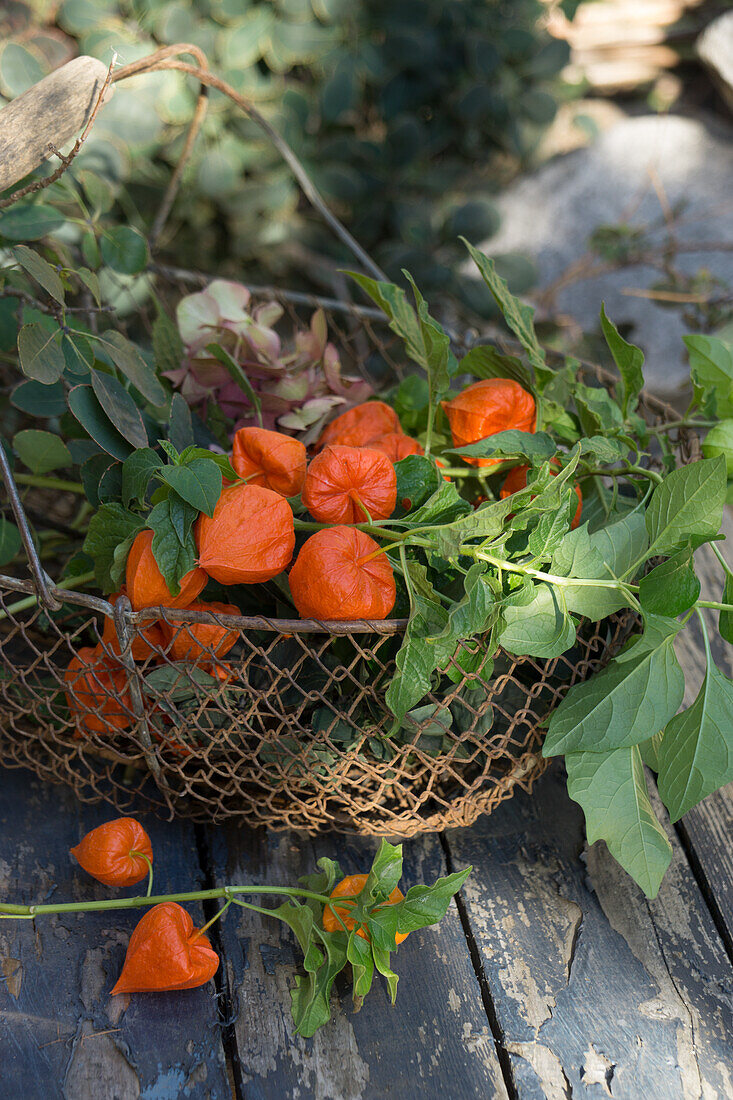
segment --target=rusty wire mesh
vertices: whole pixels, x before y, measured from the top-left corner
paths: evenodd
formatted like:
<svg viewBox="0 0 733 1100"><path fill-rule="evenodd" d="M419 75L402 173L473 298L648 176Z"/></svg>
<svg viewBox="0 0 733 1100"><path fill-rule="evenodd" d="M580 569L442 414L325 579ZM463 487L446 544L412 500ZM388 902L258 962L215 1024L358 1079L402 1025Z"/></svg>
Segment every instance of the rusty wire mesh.
<svg viewBox="0 0 733 1100"><path fill-rule="evenodd" d="M230 819L274 829L301 828L313 833L328 828L400 837L471 823L520 788L528 791L545 766L540 751L542 725L570 685L600 669L627 636L634 617L624 612L599 624L581 623L574 648L551 661L488 652L486 637L462 644L495 660L471 677L461 671L458 650L416 712L414 724L389 737L392 718L384 700L404 626L403 622L322 624L152 609L134 614L124 598L114 606L83 593L63 593L34 572L34 581L0 576L0 762L32 769L42 778L69 784L83 801L108 801L124 814L141 807L209 822ZM338 346L344 372L399 376L406 365L393 336L371 310L267 290L263 297L277 297L287 309L282 323L304 322L317 305L326 308L330 337ZM174 641L200 622L217 623L234 631L236 642L224 658L200 644L183 662L172 659ZM80 647L104 645L107 665L90 673L67 671ZM197 278L159 269L154 275L164 296L193 290ZM642 410L649 421L663 422L670 410L648 397ZM35 606L16 608L19 596L35 592L40 598ZM164 633L146 645L153 620L161 621ZM137 310L130 325L146 327L146 312ZM9 470L2 471L11 502L15 488ZM690 458L694 442L681 440L682 458ZM596 381L611 386L608 377L597 371Z"/></svg>

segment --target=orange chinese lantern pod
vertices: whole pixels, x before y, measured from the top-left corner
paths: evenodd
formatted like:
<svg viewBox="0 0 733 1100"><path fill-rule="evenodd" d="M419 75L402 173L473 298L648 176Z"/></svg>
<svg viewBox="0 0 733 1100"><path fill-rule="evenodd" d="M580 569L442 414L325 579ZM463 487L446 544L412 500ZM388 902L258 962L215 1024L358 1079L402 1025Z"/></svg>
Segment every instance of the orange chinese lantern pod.
<svg viewBox="0 0 733 1100"><path fill-rule="evenodd" d="M506 499L520 490L526 488L527 482L528 466L523 465L512 468L509 472L500 491L500 499ZM582 494L579 486L575 484L574 488L578 499L578 504L571 525L571 530L576 528L580 525L583 503ZM551 476L557 476L554 472Z"/></svg>
<svg viewBox="0 0 733 1100"><path fill-rule="evenodd" d="M236 432L233 439L232 465L238 475L250 484L260 485L287 497L293 497L301 492L306 474L307 459L305 446L301 441L281 433L254 427L243 427Z"/></svg>
<svg viewBox="0 0 733 1100"><path fill-rule="evenodd" d="M197 597L204 587L207 580L206 573L200 568L196 567L187 573L180 582L180 593L174 597L169 590L152 552L153 530L147 529L142 531L136 536L129 553L126 566L126 588L133 610L138 611L148 607L162 606L175 607L185 607Z"/></svg>
<svg viewBox="0 0 733 1100"><path fill-rule="evenodd" d="M344 926L349 932L355 927L355 921L351 915L351 908L335 906L333 910L330 906L324 906L323 921L324 930L328 932L344 931ZM356 874L345 877L331 892L330 898L339 898L347 896L360 894L368 878L368 874ZM394 905L404 900L404 895L396 886L384 905ZM361 924L357 930L357 935L367 940L370 938L365 927ZM409 933L399 933L395 934L395 942L397 946L406 939Z"/></svg>
<svg viewBox="0 0 733 1100"><path fill-rule="evenodd" d="M410 455L416 454L421 455L425 452L419 442L400 432L392 432L379 437L368 444L369 448L385 454L393 464Z"/></svg>
<svg viewBox="0 0 733 1100"><path fill-rule="evenodd" d="M284 570L291 560L295 543L294 521L290 506L281 495L260 486L240 483L223 489L212 518L202 513L197 522L197 538L200 566L211 577L225 585L259 583L271 579Z"/></svg>
<svg viewBox="0 0 733 1100"><path fill-rule="evenodd" d="M211 623L184 623L166 622L163 629L170 646L167 654L172 661L195 660L203 654L219 657L225 656L238 640L239 634L238 630ZM185 610L227 615L241 615L238 607L220 602L196 601Z"/></svg>
<svg viewBox="0 0 733 1100"><path fill-rule="evenodd" d="M396 597L396 587L391 564L376 542L363 532L353 527L337 526L316 532L305 542L289 575L290 588L294 603L301 617L326 621L333 620L384 620L393 608Z"/></svg>
<svg viewBox="0 0 733 1100"><path fill-rule="evenodd" d="M124 817L103 824L86 834L80 843L70 850L82 868L98 881L110 886L123 887L131 886L145 878L149 871L145 856L152 864L153 854L151 842L144 828L134 818Z"/></svg>
<svg viewBox="0 0 733 1100"><path fill-rule="evenodd" d="M143 661L150 657L159 657L159 652L165 644L165 636L159 621L154 621L147 625L136 628L131 645L131 654L135 661ZM111 617L105 617L103 631L102 640L106 647L119 657L121 652L117 633L114 621ZM110 603L114 605L122 594L127 594L124 586L121 591L108 597Z"/></svg>
<svg viewBox="0 0 733 1100"><path fill-rule="evenodd" d="M396 502L396 476L393 464L385 454L371 449L329 445L310 462L302 494L302 502L314 518L320 522L344 524L366 522L370 519L386 519L393 513Z"/></svg>
<svg viewBox="0 0 733 1100"><path fill-rule="evenodd" d="M131 936L121 974L112 991L113 995L124 993L168 991L195 988L206 984L215 974L219 965L219 957L212 948L209 939L195 928L191 917L177 902L164 902L150 909L137 924Z"/></svg>
<svg viewBox="0 0 733 1100"><path fill-rule="evenodd" d="M399 419L395 411L382 401L369 401L356 406L337 417L325 427L316 444L316 449L320 449L330 444L337 444L358 447L366 445L372 440L389 433L402 432Z"/></svg>
<svg viewBox="0 0 733 1100"><path fill-rule="evenodd" d="M64 674L65 694L69 708L80 732L102 734L130 728L134 722L126 672L118 662L104 653L100 645L96 647L82 647L71 660Z"/></svg>
<svg viewBox="0 0 733 1100"><path fill-rule="evenodd" d="M536 429L536 410L534 398L516 382L509 379L493 378L474 383L450 401L441 403L448 418L454 445L460 447L476 442L501 431L511 429L534 433ZM464 457L468 464L484 467L495 465L502 460Z"/></svg>

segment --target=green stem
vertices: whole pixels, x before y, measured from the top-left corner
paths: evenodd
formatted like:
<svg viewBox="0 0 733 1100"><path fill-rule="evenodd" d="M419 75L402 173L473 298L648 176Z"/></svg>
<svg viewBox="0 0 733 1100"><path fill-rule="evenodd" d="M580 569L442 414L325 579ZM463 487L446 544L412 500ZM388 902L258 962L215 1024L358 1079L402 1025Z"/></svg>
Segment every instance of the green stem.
<svg viewBox="0 0 733 1100"><path fill-rule="evenodd" d="M715 420L699 420L683 418L676 421L671 421L658 428L649 427L648 431L652 434L657 436L666 434L669 430L686 427L694 428L701 427L712 427L719 421Z"/></svg>
<svg viewBox="0 0 733 1100"><path fill-rule="evenodd" d="M614 469L596 468L589 470L585 476L600 476L619 477L634 474L643 476L657 484L661 484L664 478L655 471L639 466L631 465L626 467Z"/></svg>
<svg viewBox="0 0 733 1100"><path fill-rule="evenodd" d="M637 589L635 585L622 583L616 580L589 579L570 577L562 577L541 571L529 566L514 563L498 558L469 546L461 546L460 553L465 554L486 562L506 571L526 575L560 587L568 586L616 588L622 591Z"/></svg>
<svg viewBox="0 0 733 1100"><path fill-rule="evenodd" d="M147 898L152 894L153 880L153 870L152 863L145 853L134 850L130 850L130 856L136 856L144 860L148 867L148 884L146 894Z"/></svg>
<svg viewBox="0 0 733 1100"><path fill-rule="evenodd" d="M723 567L727 575L733 577L733 570L731 567L726 561L721 552L715 543L711 542L709 545L718 559L718 560Z"/></svg>
<svg viewBox="0 0 733 1100"><path fill-rule="evenodd" d="M89 572L74 577L66 578L58 582L54 587L62 590L73 589L84 586L94 580L95 576L94 572ZM27 597L8 606L6 610L0 613L0 620L4 619L11 615L33 608L38 603L37 596L33 595Z"/></svg>
<svg viewBox="0 0 733 1100"><path fill-rule="evenodd" d="M695 609L700 608L708 608L723 611L733 612L733 605L716 601L700 600L695 603Z"/></svg>
<svg viewBox="0 0 733 1100"><path fill-rule="evenodd" d="M29 905L0 904L0 918L25 917L68 912L87 912L144 908L167 902L185 902L223 898L229 900L233 894L265 894L306 897L329 905L331 898L311 891L284 887L257 886L225 886L218 888L165 895L136 897L87 902Z"/></svg>
<svg viewBox="0 0 733 1100"><path fill-rule="evenodd" d="M82 485L76 482L30 474L25 474L19 473L14 475L14 479L17 484L39 488L43 488L75 493L85 496L85 491Z"/></svg>
<svg viewBox="0 0 733 1100"><path fill-rule="evenodd" d="M407 539L409 532L405 534L400 534L394 531L386 530L382 527L374 523L362 523L358 524L348 525L353 527L375 537L393 540L403 541ZM322 530L331 528L334 525L301 520L295 517L294 524L296 530L316 532Z"/></svg>

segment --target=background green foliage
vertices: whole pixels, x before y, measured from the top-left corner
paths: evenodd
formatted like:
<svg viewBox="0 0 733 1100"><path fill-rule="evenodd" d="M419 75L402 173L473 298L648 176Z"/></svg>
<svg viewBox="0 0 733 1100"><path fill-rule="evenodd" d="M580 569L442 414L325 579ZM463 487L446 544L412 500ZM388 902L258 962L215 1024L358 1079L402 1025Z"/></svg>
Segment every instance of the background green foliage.
<svg viewBox="0 0 733 1100"><path fill-rule="evenodd" d="M167 43L190 42L205 50L212 69L250 99L281 130L325 195L361 242L394 277L407 265L424 288L464 289L456 273L459 233L477 241L488 239L499 223L490 195L526 161L556 110L560 71L567 59L567 44L549 37L538 22L547 8L537 0L399 0L278 0L257 3L246 0L62 0L11 4L0 13L0 95L11 99L78 51L109 61L115 49L124 65ZM293 284L297 272L318 281L317 265L308 266L308 253L333 254L338 245L302 204L294 179L258 129L215 92L163 244L179 264L199 266L203 255L220 272ZM120 218L142 229L151 219L181 147L197 94L194 81L178 73L157 73L124 83L102 112L80 160L112 183ZM504 270L520 293L532 280L532 264L509 256Z"/></svg>

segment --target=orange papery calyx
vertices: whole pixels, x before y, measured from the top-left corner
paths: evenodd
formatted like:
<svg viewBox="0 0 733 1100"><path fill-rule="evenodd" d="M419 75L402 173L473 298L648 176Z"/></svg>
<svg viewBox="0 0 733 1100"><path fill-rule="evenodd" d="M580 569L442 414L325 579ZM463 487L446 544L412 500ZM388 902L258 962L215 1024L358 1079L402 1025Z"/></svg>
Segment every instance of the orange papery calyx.
<svg viewBox="0 0 733 1100"><path fill-rule="evenodd" d="M382 401L369 401L356 406L337 417L325 427L316 443L317 451L330 444L359 447L368 445L370 441L389 433L401 432L401 426L396 411Z"/></svg>
<svg viewBox="0 0 733 1100"><path fill-rule="evenodd" d="M170 901L157 904L143 916L132 933L119 979L112 990L112 994L143 992L158 992L196 988L205 984L213 977L219 966L219 958L207 937L195 928L190 914L177 903Z"/></svg>
<svg viewBox="0 0 733 1100"><path fill-rule="evenodd" d="M82 868L96 880L109 886L124 887L134 885L148 875L153 859L152 845L149 837L142 825L135 818L124 817L102 824L85 835L81 842L70 850Z"/></svg>
<svg viewBox="0 0 733 1100"><path fill-rule="evenodd" d="M341 524L359 523L388 518L394 510L396 502L396 476L393 464L385 454L366 448L329 445L313 459L308 468L302 495L303 504L318 522Z"/></svg>
<svg viewBox="0 0 733 1100"><path fill-rule="evenodd" d="M293 600L301 618L313 618L321 621L378 620L385 619L393 608L396 597L396 587L392 566L376 541L358 528L346 526L335 526L317 532L306 540L289 575L290 588Z"/></svg>
<svg viewBox="0 0 733 1100"><path fill-rule="evenodd" d="M117 659L106 653L101 644L95 647L81 647L72 658L64 673L64 690L69 709L80 734L106 734L128 729L134 724L127 672Z"/></svg>
<svg viewBox="0 0 733 1100"><path fill-rule="evenodd" d="M285 434L256 427L244 427L234 434L231 464L239 477L251 484L259 485L287 497L294 497L301 492L305 478L307 462L305 446L301 441Z"/></svg>
<svg viewBox="0 0 733 1100"><path fill-rule="evenodd" d="M400 432L392 432L379 437L371 441L367 446L371 449L379 451L387 456L393 464L413 454L424 455L424 450L419 442Z"/></svg>
<svg viewBox="0 0 733 1100"><path fill-rule="evenodd" d="M168 653L169 659L176 661L188 660L193 662L203 654L209 656L224 657L239 639L239 632L235 629L214 623L178 622L172 620L166 622L163 627L166 641L169 645ZM224 615L237 616L241 614L239 608L234 605L217 602L196 601L184 610Z"/></svg>
<svg viewBox="0 0 733 1100"><path fill-rule="evenodd" d="M211 577L225 585L262 583L278 575L291 561L295 543L293 513L285 498L269 489L245 483L236 483L223 490L212 517L201 513L196 528L200 567Z"/></svg>
<svg viewBox="0 0 733 1100"><path fill-rule="evenodd" d="M206 574L200 567L194 567L180 580L180 592L174 596L170 591L153 555L152 546L154 534L152 530L146 528L137 535L129 552L126 567L126 588L133 610L138 611L148 607L165 606L178 608L187 606L197 597L204 587L207 579Z"/></svg>
<svg viewBox="0 0 733 1100"><path fill-rule="evenodd" d="M481 440L502 431L511 429L533 433L536 429L536 409L534 397L513 379L493 378L477 382L469 386L450 401L441 402L450 426L453 442L456 447L462 447ZM462 456L468 464L481 467L497 465L501 460L468 456Z"/></svg>

